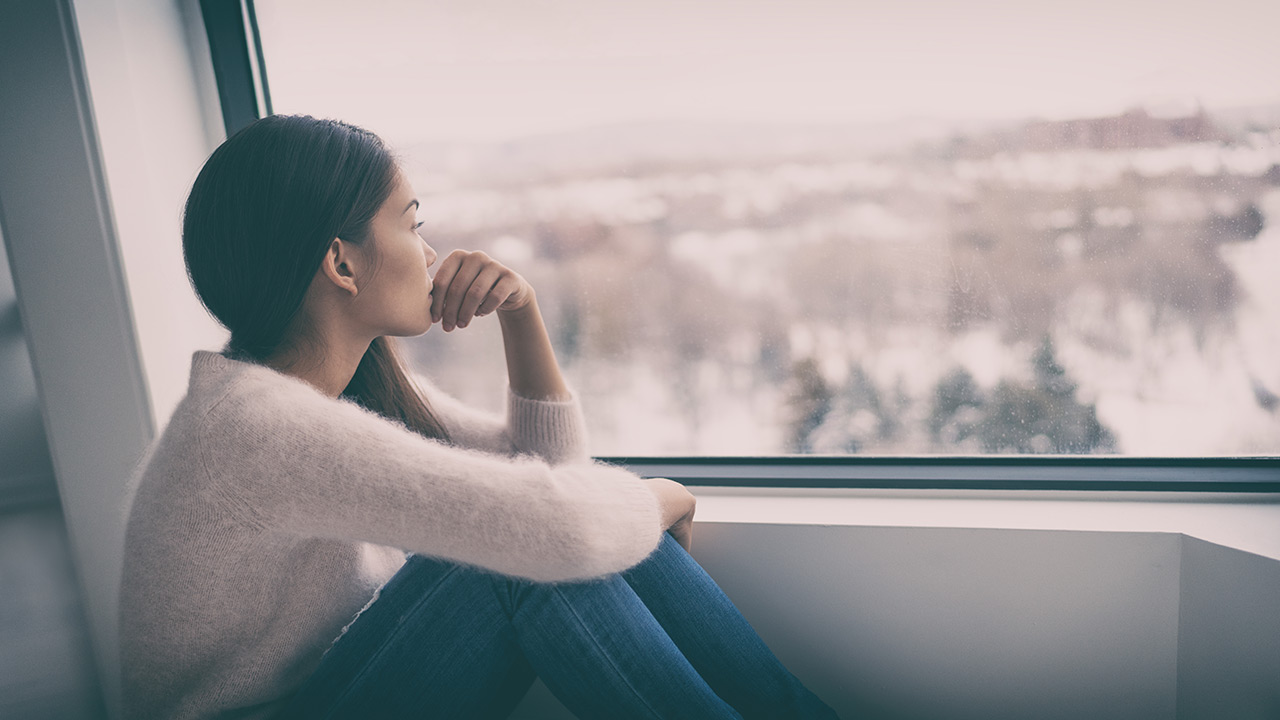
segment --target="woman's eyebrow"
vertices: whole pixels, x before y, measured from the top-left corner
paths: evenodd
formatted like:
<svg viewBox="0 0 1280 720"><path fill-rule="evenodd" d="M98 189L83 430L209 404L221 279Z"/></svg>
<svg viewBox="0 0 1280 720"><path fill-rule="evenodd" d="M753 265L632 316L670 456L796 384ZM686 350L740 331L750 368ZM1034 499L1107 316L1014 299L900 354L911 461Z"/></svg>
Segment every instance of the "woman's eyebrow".
<svg viewBox="0 0 1280 720"><path fill-rule="evenodd" d="M420 206L418 199L413 199L406 207L402 212L402 214L407 211L411 208L415 206Z"/></svg>

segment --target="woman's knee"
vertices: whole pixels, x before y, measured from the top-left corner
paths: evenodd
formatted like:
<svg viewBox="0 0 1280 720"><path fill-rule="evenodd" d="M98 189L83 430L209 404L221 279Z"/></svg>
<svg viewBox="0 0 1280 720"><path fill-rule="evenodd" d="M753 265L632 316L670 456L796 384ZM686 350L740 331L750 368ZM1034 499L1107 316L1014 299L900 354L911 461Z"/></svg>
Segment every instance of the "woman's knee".
<svg viewBox="0 0 1280 720"><path fill-rule="evenodd" d="M648 556L638 563L620 573L624 577L642 572L646 569L658 566L664 566L673 563L690 563L695 562L681 544L669 533L663 532L656 548Z"/></svg>
<svg viewBox="0 0 1280 720"><path fill-rule="evenodd" d="M425 555L409 555L401 569L378 593L383 596L391 595L398 598L394 605L416 605L442 593L454 602L469 603L482 603L494 595L494 588L503 588L505 576L480 567Z"/></svg>

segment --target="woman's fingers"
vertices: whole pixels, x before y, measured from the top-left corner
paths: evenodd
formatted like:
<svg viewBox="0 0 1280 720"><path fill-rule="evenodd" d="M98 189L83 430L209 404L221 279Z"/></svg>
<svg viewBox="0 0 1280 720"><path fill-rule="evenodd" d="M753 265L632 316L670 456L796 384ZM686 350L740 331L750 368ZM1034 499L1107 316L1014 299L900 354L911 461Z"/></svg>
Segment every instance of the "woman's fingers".
<svg viewBox="0 0 1280 720"><path fill-rule="evenodd" d="M501 276L490 291L487 296L477 309L475 314L477 317L487 315L493 312L506 301L509 296L519 287L519 281L512 274L508 273Z"/></svg>
<svg viewBox="0 0 1280 720"><path fill-rule="evenodd" d="M452 281L462 264L467 254L464 250L454 250L443 260L433 279L431 314L433 323L443 321L443 314L446 301L446 293L452 285Z"/></svg>
<svg viewBox="0 0 1280 720"><path fill-rule="evenodd" d="M499 309L523 287L524 281L515 273L481 251L455 250L443 261L433 280L431 312L433 322L441 322L445 331L450 331L456 327L466 327L472 318L489 314ZM520 293L521 297L528 293Z"/></svg>
<svg viewBox="0 0 1280 720"><path fill-rule="evenodd" d="M518 290L525 284L523 279L514 273L507 273L499 281L490 296L496 300L495 309L508 309L503 307L507 305L508 301L514 298Z"/></svg>
<svg viewBox="0 0 1280 720"><path fill-rule="evenodd" d="M446 261L455 260L456 268L445 284L441 285L437 279L433 294L439 293L440 311L440 320L444 330L449 331L457 326L458 312L467 291L484 266L484 260L488 259L483 253L471 252L459 249L452 252ZM444 263L440 270L444 271ZM433 305L437 300L433 297Z"/></svg>
<svg viewBox="0 0 1280 720"><path fill-rule="evenodd" d="M465 292L460 306L457 312L456 323L457 327L466 327L484 301L490 297L495 286L503 274L501 267L493 263L483 267Z"/></svg>
<svg viewBox="0 0 1280 720"><path fill-rule="evenodd" d="M691 552L692 536L692 531L693 527L691 519L683 519L673 525L667 530L677 542L684 548L686 552Z"/></svg>
<svg viewBox="0 0 1280 720"><path fill-rule="evenodd" d="M459 317L459 311L470 287L483 268L483 263L473 255L464 258L459 268L450 281L444 293L444 303L442 309L442 323L444 331L451 331L457 324Z"/></svg>

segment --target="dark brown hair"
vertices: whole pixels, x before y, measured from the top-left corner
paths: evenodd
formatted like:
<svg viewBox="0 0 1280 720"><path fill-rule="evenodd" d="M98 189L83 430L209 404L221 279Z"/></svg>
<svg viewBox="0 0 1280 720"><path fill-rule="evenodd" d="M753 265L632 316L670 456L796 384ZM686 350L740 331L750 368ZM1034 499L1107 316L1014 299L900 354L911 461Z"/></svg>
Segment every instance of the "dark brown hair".
<svg viewBox="0 0 1280 720"><path fill-rule="evenodd" d="M203 305L232 334L226 352L230 357L261 363L293 335L303 299L333 237L359 245L366 241L371 220L392 192L399 169L394 156L376 134L341 121L304 116L272 115L253 122L233 135L213 152L196 178L185 205L182 228L183 253L189 277ZM392 337L381 336L372 341L342 396L431 438L449 441L447 432L407 374Z"/></svg>

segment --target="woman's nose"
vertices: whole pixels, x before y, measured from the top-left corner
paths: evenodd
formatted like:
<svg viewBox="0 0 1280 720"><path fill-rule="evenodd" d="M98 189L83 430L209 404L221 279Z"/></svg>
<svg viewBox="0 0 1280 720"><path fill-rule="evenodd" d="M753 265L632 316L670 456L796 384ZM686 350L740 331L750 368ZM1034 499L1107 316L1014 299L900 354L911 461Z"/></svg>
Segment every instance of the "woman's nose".
<svg viewBox="0 0 1280 720"><path fill-rule="evenodd" d="M433 265L438 257L436 251L424 240L424 253L427 259L428 266Z"/></svg>

